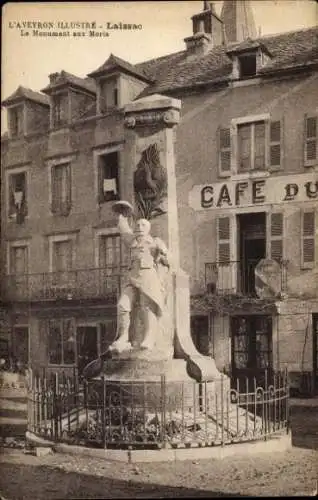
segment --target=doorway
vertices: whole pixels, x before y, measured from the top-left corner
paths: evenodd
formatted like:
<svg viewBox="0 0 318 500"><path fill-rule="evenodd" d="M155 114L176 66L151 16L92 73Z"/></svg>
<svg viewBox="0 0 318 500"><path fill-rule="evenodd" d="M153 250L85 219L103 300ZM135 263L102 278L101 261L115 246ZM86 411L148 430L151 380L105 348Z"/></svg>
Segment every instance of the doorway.
<svg viewBox="0 0 318 500"><path fill-rule="evenodd" d="M255 268L259 261L266 257L266 213L262 212L263 213L256 213L242 214L238 215L238 232L239 236L238 240L239 250L239 259L240 263L239 270L239 275L240 291L245 295L255 296Z"/></svg>
<svg viewBox="0 0 318 500"><path fill-rule="evenodd" d="M193 342L195 346L199 353L203 355L209 355L209 323L207 315L197 315L191 317L191 334Z"/></svg>
<svg viewBox="0 0 318 500"><path fill-rule="evenodd" d="M263 384L265 377L265 370L270 375L272 368L272 317L267 315L250 315L248 316L235 316L231 318L231 344L232 374L234 380L239 379L244 385L246 380L251 380L255 378L258 384Z"/></svg>
<svg viewBox="0 0 318 500"><path fill-rule="evenodd" d="M316 395L318 394L318 313L314 313L312 316L313 339L313 394Z"/></svg>
<svg viewBox="0 0 318 500"><path fill-rule="evenodd" d="M27 368L29 361L29 330L28 326L15 326L13 330L12 349L16 366L19 371Z"/></svg>
<svg viewBox="0 0 318 500"><path fill-rule="evenodd" d="M78 326L77 329L77 348L78 370L79 374L81 374L85 366L90 362L98 358L97 341L98 341L97 326Z"/></svg>

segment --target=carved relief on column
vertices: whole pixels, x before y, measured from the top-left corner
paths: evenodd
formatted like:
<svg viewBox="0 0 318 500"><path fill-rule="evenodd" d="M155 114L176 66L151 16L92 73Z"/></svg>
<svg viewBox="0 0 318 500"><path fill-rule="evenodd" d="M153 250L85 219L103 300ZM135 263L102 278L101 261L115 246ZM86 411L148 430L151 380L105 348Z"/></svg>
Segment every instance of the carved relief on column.
<svg viewBox="0 0 318 500"><path fill-rule="evenodd" d="M179 121L179 111L174 109L170 109L166 110L152 110L134 114L126 114L124 125L128 128L133 128L142 126L146 126L163 123L162 124L169 127L176 125Z"/></svg>

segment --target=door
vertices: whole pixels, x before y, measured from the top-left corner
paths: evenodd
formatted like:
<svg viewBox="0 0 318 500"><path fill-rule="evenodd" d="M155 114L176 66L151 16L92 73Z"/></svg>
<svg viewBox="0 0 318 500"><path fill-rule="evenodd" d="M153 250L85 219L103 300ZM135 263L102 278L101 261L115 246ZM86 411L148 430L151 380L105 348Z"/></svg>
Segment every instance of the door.
<svg viewBox="0 0 318 500"><path fill-rule="evenodd" d="M253 297L256 293L255 288L255 268L256 266L262 258L265 258L266 252L266 240L262 238L263 239L255 238L243 237L243 248L242 285L242 289L243 293Z"/></svg>
<svg viewBox="0 0 318 500"><path fill-rule="evenodd" d="M26 326L15 326L13 333L13 352L15 360L16 365L19 371L27 368L29 361L29 328Z"/></svg>
<svg viewBox="0 0 318 500"><path fill-rule="evenodd" d="M234 380L239 379L245 386L246 380L252 381L255 377L257 384L263 384L265 379L265 371L267 370L268 377L271 378L272 366L272 320L271 316L263 315L253 315L249 316L237 316L231 318L231 339L232 361L232 372Z"/></svg>
<svg viewBox="0 0 318 500"><path fill-rule="evenodd" d="M78 326L77 329L77 350L78 366L78 370L79 374L81 374L85 366L90 362L98 358L97 339L98 339L96 326Z"/></svg>
<svg viewBox="0 0 318 500"><path fill-rule="evenodd" d="M312 315L313 338L313 394L317 395L318 393L318 313Z"/></svg>

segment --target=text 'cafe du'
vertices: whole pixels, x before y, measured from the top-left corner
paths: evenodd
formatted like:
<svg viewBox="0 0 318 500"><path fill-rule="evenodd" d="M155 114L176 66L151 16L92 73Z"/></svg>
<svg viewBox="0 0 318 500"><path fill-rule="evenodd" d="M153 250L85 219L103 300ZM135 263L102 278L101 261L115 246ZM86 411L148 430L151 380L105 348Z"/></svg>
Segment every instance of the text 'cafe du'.
<svg viewBox="0 0 318 500"><path fill-rule="evenodd" d="M232 180L224 183L217 183L202 185L195 185L189 194L189 204L193 209L198 210L216 208L247 207L245 206L268 204L277 204L295 201L293 202L315 201L318 197L318 178L317 174L301 174L287 176L273 177L265 179L250 179L235 181Z"/></svg>

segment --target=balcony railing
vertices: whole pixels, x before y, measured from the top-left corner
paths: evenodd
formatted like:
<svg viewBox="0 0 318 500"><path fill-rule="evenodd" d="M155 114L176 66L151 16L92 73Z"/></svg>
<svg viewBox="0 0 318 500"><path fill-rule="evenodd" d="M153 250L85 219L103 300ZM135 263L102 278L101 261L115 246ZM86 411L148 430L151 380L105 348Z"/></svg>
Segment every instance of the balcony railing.
<svg viewBox="0 0 318 500"><path fill-rule="evenodd" d="M4 278L3 289L4 298L9 301L45 301L64 300L104 298L115 303L123 285L126 273L126 268L122 266L114 268L100 268L73 270L59 272L17 275L9 275Z"/></svg>
<svg viewBox="0 0 318 500"><path fill-rule="evenodd" d="M224 295L229 294L239 294L244 296L257 297L255 274L255 268L259 260L241 261L221 262L213 262L205 264L205 286L208 293ZM274 293L285 292L287 281L287 265L284 261L277 265L279 270L272 275L269 275L269 280Z"/></svg>

